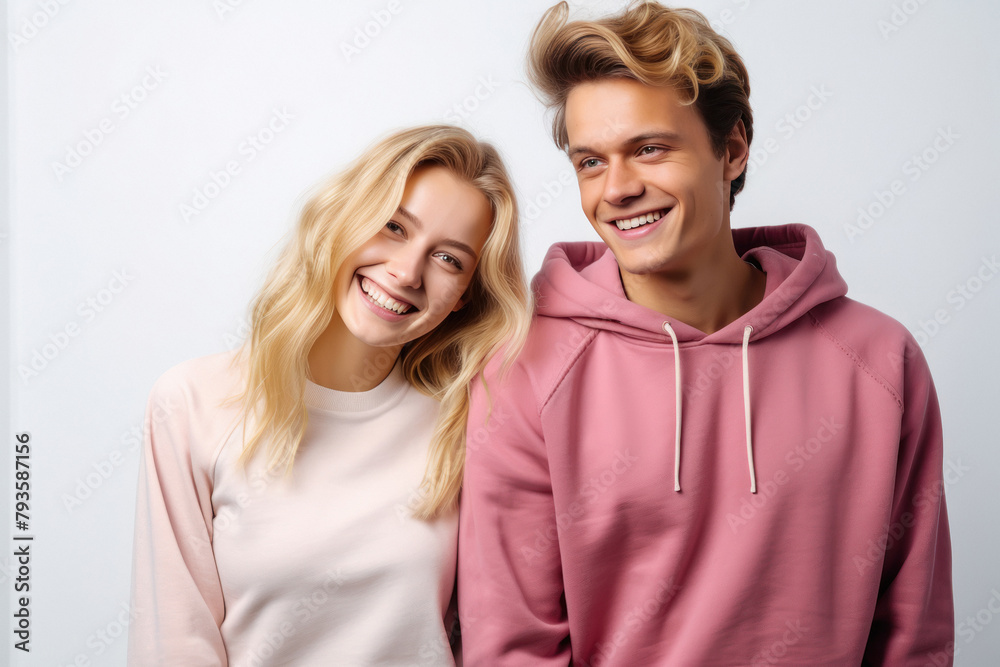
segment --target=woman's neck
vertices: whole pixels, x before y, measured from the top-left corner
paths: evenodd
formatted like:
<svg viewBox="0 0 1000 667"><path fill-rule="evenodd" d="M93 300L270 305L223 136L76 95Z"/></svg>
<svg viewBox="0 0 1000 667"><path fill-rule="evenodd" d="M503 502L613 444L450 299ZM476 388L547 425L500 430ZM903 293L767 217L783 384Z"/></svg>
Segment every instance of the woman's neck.
<svg viewBox="0 0 1000 667"><path fill-rule="evenodd" d="M314 343L308 355L310 379L318 385L340 391L368 391L379 385L390 373L395 364L402 346L372 347L358 340L346 327L338 314L334 313L329 325Z"/></svg>

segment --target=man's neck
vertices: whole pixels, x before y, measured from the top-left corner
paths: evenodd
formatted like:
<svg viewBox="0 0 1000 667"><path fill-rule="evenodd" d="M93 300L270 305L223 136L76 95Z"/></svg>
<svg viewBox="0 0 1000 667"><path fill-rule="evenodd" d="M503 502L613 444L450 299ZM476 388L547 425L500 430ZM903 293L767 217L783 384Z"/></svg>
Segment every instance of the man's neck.
<svg viewBox="0 0 1000 667"><path fill-rule="evenodd" d="M640 275L621 273L623 287L629 300L676 319L707 334L720 330L759 304L763 298L766 284L765 274L741 259L733 248L724 248L713 257L702 258L687 268Z"/></svg>

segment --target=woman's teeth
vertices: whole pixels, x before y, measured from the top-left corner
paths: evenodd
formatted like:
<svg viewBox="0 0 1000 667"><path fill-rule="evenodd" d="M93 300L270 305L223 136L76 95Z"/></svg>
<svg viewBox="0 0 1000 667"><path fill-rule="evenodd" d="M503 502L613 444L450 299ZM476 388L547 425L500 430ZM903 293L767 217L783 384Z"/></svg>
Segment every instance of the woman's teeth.
<svg viewBox="0 0 1000 667"><path fill-rule="evenodd" d="M383 308L399 314L404 314L412 307L408 304L402 303L396 301L380 291L373 282L362 276L361 283L362 289L371 301Z"/></svg>
<svg viewBox="0 0 1000 667"><path fill-rule="evenodd" d="M626 230L638 227L658 220L670 210L668 209L661 210L637 216L629 219L617 220L616 223L620 230Z"/></svg>

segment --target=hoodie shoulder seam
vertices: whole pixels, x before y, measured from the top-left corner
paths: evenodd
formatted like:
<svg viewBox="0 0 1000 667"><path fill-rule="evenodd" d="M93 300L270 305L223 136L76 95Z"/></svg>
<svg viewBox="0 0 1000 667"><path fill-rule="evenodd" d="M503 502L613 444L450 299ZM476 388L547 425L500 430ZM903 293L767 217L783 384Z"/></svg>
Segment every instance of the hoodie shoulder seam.
<svg viewBox="0 0 1000 667"><path fill-rule="evenodd" d="M868 364L855 350L835 336L823 325L815 314L810 310L808 316L815 327L829 340L835 345L869 377L884 389L894 401L900 410L904 409L904 404L899 394L892 385Z"/></svg>
<svg viewBox="0 0 1000 667"><path fill-rule="evenodd" d="M563 351L569 353L565 362L559 369L549 389L544 392L542 400L538 408L539 417L544 412L549 402L558 390L564 380L583 352L598 334L596 330L574 323L574 327L578 333L581 329L587 332L578 339L575 334L568 337L570 344L575 343L575 347L571 347L565 343L561 342L556 345L555 352Z"/></svg>

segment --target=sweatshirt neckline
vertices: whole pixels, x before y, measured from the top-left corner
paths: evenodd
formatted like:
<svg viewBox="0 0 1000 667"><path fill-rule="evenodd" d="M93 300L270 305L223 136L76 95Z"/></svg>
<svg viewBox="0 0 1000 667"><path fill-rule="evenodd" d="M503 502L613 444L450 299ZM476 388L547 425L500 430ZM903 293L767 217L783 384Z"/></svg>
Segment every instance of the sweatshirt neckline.
<svg viewBox="0 0 1000 667"><path fill-rule="evenodd" d="M397 361L387 377L378 385L370 390L357 392L334 390L315 383L307 379L304 396L305 403L309 408L334 413L361 413L374 411L390 407L398 401L409 384L404 377L401 364Z"/></svg>

